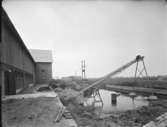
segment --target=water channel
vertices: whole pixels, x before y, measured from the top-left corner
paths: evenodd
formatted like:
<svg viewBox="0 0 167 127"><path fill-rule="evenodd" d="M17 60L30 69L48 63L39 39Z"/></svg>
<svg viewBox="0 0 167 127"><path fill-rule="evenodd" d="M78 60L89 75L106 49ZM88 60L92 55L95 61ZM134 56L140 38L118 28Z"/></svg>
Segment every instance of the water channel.
<svg viewBox="0 0 167 127"><path fill-rule="evenodd" d="M106 90L100 89L99 92L102 99L103 105L104 106L101 106L103 114L104 113L109 113L123 111L129 110L133 110L139 107L146 106L150 105L149 104L148 97L144 96L131 96L120 93L113 91ZM93 98L89 98L87 101L88 106L90 103L90 105L94 102ZM94 106L100 106L100 104L98 103ZM114 95L114 99L113 101L113 97Z"/></svg>

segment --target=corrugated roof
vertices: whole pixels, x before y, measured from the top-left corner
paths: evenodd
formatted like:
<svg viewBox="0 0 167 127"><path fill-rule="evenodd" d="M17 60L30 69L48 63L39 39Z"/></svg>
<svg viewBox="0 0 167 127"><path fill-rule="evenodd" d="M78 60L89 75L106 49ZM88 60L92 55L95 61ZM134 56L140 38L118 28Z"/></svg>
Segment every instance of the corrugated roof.
<svg viewBox="0 0 167 127"><path fill-rule="evenodd" d="M52 54L51 50L44 50L34 49L30 49L30 52L36 63L37 62L53 62L52 55Z"/></svg>

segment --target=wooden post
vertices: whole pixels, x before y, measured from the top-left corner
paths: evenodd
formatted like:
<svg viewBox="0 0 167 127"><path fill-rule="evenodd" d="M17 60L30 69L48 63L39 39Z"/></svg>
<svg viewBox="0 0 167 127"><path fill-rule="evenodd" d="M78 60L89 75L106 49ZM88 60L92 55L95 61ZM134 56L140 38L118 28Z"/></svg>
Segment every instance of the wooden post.
<svg viewBox="0 0 167 127"><path fill-rule="evenodd" d="M4 77L5 79L4 75L4 71L2 70L0 71L0 75L1 81L0 79L1 89L1 97L3 98L5 95L5 88Z"/></svg>

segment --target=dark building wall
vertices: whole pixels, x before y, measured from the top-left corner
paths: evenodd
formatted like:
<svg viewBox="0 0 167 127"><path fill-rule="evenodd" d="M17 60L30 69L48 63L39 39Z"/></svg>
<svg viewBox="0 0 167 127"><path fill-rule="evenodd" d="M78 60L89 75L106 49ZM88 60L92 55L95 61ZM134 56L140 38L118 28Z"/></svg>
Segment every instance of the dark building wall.
<svg viewBox="0 0 167 127"><path fill-rule="evenodd" d="M52 63L36 63L36 83L40 84L47 83L49 82L52 77Z"/></svg>
<svg viewBox="0 0 167 127"><path fill-rule="evenodd" d="M0 57L1 62L1 66L0 71L1 69L1 75L3 75L2 81L1 82L4 86L6 94L15 94L17 89L21 89L22 88L27 87L28 84L36 82L35 81L35 63L27 48L12 24L9 19L5 12L2 9L1 26L1 41L0 45L1 51L1 59Z"/></svg>
<svg viewBox="0 0 167 127"><path fill-rule="evenodd" d="M17 38L18 37L14 36L8 27L3 24L2 25L2 54L3 54L2 57L2 62L9 65L13 66L17 68L25 71L32 74L34 73L34 68L35 64L28 54L25 49Z"/></svg>

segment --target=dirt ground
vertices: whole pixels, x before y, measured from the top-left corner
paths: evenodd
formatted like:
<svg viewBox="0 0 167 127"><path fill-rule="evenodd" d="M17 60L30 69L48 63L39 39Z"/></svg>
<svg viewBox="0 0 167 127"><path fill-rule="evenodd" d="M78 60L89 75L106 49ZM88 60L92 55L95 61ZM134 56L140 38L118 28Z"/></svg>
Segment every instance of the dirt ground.
<svg viewBox="0 0 167 127"><path fill-rule="evenodd" d="M80 103L76 103L78 102L70 100L68 104L62 100L64 99L68 100L68 96L64 96L69 95L74 96L75 92L77 93L79 91L71 92L69 90L69 94L65 88L64 94L62 90L62 88L59 92L63 94L63 95L60 95L64 98L62 99L60 98L61 101L71 113L73 118L79 127L141 127L145 124L153 120L157 117L166 112L167 112L167 99L161 99L155 100L150 102L149 106L142 107L135 110L131 110L123 112L119 112L115 113L107 114L107 117L98 117L100 116L95 108L91 106L89 107L85 107ZM2 104L2 115L3 125L7 127L11 126L13 127L46 127L50 127L54 126L58 127L56 123L54 121L57 115L58 111L58 102L57 98L35 98L33 99L12 100L4 101ZM31 93L33 88L24 91L23 93ZM59 127L63 127L62 126L66 127L66 125L63 125L59 124ZM18 125L19 122L19 126Z"/></svg>
<svg viewBox="0 0 167 127"><path fill-rule="evenodd" d="M11 100L3 101L2 104L2 119L3 123L2 123L4 127L56 127L65 127L69 126L67 122L62 122L56 123L55 120L58 113L59 107L60 107L59 100L58 98L40 97L38 98L29 98L25 99Z"/></svg>
<svg viewBox="0 0 167 127"><path fill-rule="evenodd" d="M58 111L58 109L56 102L58 101L52 98L31 98L31 99L13 100L6 101L2 103L2 115L3 125L6 126L10 126L14 127L18 126L18 122L19 124L19 126L33 126L31 127L35 126L39 127L44 126L42 127L47 126L51 124L55 124L53 122L57 114L56 114ZM52 105L54 106L49 106Z"/></svg>

